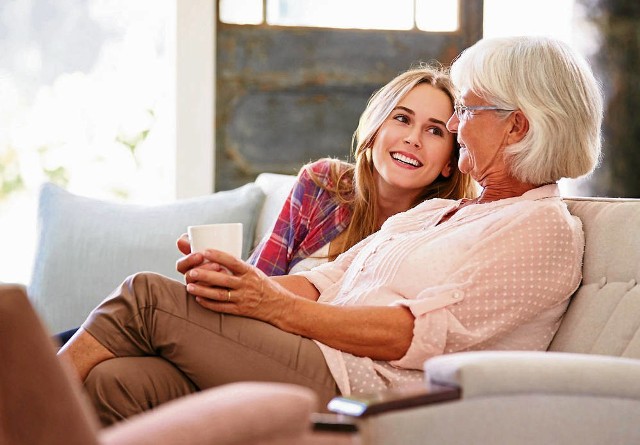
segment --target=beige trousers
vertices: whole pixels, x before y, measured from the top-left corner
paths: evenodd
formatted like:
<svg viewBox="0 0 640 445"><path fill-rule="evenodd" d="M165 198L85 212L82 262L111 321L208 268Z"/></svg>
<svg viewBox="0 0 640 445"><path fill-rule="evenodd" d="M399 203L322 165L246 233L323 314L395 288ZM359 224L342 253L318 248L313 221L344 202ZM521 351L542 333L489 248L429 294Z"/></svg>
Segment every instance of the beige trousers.
<svg viewBox="0 0 640 445"><path fill-rule="evenodd" d="M281 330L267 323L248 318L213 312L198 305L182 283L156 274L140 273L130 277L92 312L82 327L117 357L101 363L92 370L85 382L86 389L96 407L102 423L106 425L195 391L238 381L269 381L299 384L313 389L318 395L320 402L319 410L324 410L328 401L339 392L319 348L313 341Z"/></svg>

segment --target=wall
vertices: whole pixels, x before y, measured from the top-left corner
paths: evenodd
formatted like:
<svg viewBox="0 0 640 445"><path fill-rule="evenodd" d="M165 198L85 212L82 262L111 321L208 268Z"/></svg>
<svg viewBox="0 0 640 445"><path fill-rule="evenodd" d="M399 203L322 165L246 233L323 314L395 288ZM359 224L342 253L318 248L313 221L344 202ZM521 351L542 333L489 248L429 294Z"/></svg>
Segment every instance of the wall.
<svg viewBox="0 0 640 445"><path fill-rule="evenodd" d="M461 31L453 33L428 33L421 31L384 31L278 27L217 24L216 79L216 172L216 190L231 189L252 180L262 171L296 173L303 163L325 156L332 156L347 159L350 152L352 135L368 99L373 92L400 72L421 61L437 60L447 65L463 49L482 37L482 0L461 1Z"/></svg>

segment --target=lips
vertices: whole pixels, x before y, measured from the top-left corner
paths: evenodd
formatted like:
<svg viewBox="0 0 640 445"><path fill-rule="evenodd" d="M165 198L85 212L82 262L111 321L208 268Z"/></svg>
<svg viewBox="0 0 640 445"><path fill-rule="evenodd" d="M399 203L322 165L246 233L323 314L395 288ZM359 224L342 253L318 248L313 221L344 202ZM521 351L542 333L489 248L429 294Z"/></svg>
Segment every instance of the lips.
<svg viewBox="0 0 640 445"><path fill-rule="evenodd" d="M391 157L395 160L405 165L416 168L423 166L423 165L420 161L413 157L408 155L397 152L391 152Z"/></svg>

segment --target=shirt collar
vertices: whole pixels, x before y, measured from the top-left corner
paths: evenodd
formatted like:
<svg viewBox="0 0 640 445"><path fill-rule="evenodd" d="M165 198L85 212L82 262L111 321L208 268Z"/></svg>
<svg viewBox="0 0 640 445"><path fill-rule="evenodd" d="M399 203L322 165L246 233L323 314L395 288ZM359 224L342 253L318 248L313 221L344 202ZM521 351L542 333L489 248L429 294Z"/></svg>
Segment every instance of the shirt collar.
<svg viewBox="0 0 640 445"><path fill-rule="evenodd" d="M515 199L523 199L534 200L548 198L556 197L560 197L559 187L557 183L552 183L535 188L526 192L521 196Z"/></svg>

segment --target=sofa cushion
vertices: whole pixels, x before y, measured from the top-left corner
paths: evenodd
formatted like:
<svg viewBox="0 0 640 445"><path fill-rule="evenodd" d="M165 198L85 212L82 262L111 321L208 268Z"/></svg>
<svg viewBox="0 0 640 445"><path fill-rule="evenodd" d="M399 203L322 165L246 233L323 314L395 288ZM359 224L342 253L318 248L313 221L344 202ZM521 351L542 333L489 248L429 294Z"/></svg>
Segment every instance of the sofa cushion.
<svg viewBox="0 0 640 445"><path fill-rule="evenodd" d="M182 276L175 271L175 263L180 254L176 246L176 239L186 231L188 225L232 222L243 222L243 258L247 257L253 241L257 218L264 200L264 194L259 186L252 183L234 190L215 193L207 196L176 201L165 205L146 206L109 202L75 195L49 182L41 188L38 212L39 235L29 294L36 308L54 333L78 326L93 308L128 275L141 271L153 271L182 280Z"/></svg>
<svg viewBox="0 0 640 445"><path fill-rule="evenodd" d="M575 294L559 329L549 349L554 351L599 354L640 358L640 286L638 286L640 257L640 239L637 228L640 224L640 199L590 198L565 198L571 213L582 219L586 242L582 282Z"/></svg>

